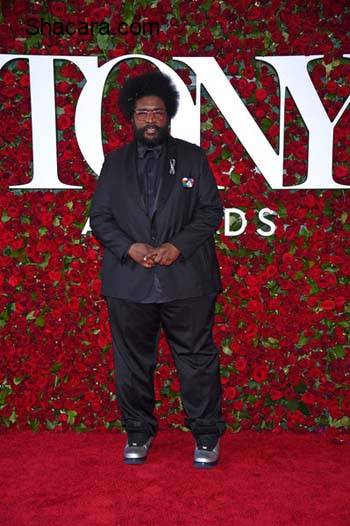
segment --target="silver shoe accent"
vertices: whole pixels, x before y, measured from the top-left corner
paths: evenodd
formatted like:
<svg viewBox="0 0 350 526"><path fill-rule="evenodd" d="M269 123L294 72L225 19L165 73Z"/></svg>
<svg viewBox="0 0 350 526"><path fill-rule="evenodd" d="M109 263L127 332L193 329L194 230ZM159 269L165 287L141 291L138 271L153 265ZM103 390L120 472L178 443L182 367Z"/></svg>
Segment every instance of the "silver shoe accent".
<svg viewBox="0 0 350 526"><path fill-rule="evenodd" d="M148 451L153 441L154 436L150 436L146 443L141 446L137 446L135 441L134 444L130 439L130 445L128 439L124 448L124 457L123 459L125 463L132 464L138 464L143 463L146 459Z"/></svg>
<svg viewBox="0 0 350 526"><path fill-rule="evenodd" d="M217 465L219 457L220 449L220 439L219 437L217 443L214 449L210 450L206 450L207 446L198 447L197 442L196 444L194 454L194 466L201 468L209 468Z"/></svg>

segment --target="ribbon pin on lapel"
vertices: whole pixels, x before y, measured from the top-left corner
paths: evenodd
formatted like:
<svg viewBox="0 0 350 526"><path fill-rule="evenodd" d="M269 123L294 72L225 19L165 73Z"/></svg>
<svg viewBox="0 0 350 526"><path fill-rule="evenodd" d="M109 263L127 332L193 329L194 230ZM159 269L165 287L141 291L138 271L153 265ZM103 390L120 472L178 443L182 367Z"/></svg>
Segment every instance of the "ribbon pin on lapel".
<svg viewBox="0 0 350 526"><path fill-rule="evenodd" d="M170 159L169 160L170 165L169 170L169 174L171 175L175 175L175 160L176 159L172 158Z"/></svg>
<svg viewBox="0 0 350 526"><path fill-rule="evenodd" d="M190 188L193 187L194 183L194 179L192 178L183 177L181 180L183 186L186 187Z"/></svg>

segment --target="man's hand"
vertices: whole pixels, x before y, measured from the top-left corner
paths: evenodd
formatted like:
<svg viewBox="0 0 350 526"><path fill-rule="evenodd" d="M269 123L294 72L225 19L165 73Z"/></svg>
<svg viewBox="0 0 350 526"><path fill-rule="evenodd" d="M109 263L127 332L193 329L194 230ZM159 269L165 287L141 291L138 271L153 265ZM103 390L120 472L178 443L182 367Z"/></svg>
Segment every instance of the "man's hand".
<svg viewBox="0 0 350 526"><path fill-rule="evenodd" d="M153 252L156 248L146 243L134 243L129 247L128 254L135 262L146 268L152 268L156 263L153 262L152 258L148 258Z"/></svg>
<svg viewBox="0 0 350 526"><path fill-rule="evenodd" d="M150 263L154 264L166 265L166 266L170 265L177 259L181 252L175 246L170 243L166 242L161 245L162 246L156 247L152 247L152 249L147 255L147 259Z"/></svg>

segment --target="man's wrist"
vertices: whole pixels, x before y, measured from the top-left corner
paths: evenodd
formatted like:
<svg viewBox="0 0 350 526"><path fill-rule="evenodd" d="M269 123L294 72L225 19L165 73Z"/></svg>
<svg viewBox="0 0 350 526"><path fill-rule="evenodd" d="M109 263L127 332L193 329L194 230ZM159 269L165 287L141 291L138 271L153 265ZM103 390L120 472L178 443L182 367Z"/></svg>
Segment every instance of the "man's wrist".
<svg viewBox="0 0 350 526"><path fill-rule="evenodd" d="M169 242L173 247L177 249L178 253L177 259L178 257L180 261L185 261L185 259L179 247L177 247L174 243L170 242Z"/></svg>
<svg viewBox="0 0 350 526"><path fill-rule="evenodd" d="M124 253L121 259L122 263L125 263L128 258L129 256L130 258L129 253L130 249L133 244L134 243L130 243L130 244L126 249L124 252Z"/></svg>

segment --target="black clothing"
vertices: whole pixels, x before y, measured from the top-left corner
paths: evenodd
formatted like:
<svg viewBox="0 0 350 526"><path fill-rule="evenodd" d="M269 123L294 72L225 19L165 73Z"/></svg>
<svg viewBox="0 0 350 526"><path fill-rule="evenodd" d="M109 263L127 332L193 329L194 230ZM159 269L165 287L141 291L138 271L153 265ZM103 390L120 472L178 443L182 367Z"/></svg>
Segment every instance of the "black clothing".
<svg viewBox="0 0 350 526"><path fill-rule="evenodd" d="M153 377L156 366L157 348L161 327L165 332L174 357L180 381L182 402L186 416L185 422L195 436L224 434L225 422L221 413L221 388L219 368L219 351L212 339L216 295L223 290L213 235L221 223L223 210L216 184L204 151L194 144L169 136L163 145L153 150L155 157L147 153L148 147L138 147L136 140L106 156L91 204L90 225L93 233L104 247L101 294L106 297L113 343L113 351L118 402L122 413L122 425L129 432L156 434L158 426L154 413L154 392ZM180 256L170 265L157 265L151 268L144 268L127 255L130 245L137 242L158 246L168 241L180 249Z"/></svg>
<svg viewBox="0 0 350 526"><path fill-rule="evenodd" d="M154 415L155 399L153 377L157 361L157 347L162 326L173 354L181 387L181 397L184 410L186 414L185 425L190 428L195 437L205 434L213 434L222 435L225 430L225 423L221 411L221 388L219 366L219 352L212 338L212 331L216 293L207 296L188 298L160 304L141 304L108 297L107 301L113 341L113 351L116 374L117 401L122 410L122 424L128 434L135 431L156 435L158 430L158 422Z"/></svg>
<svg viewBox="0 0 350 526"><path fill-rule="evenodd" d="M166 149L164 143L151 148L139 142L137 143L138 157L138 175L141 188L142 196L144 200L148 217L152 217L155 211L161 184L161 174L164 170ZM159 266L154 266L154 284L148 295L142 301L142 303L150 303L154 302L159 303L172 300L163 290L159 281L158 272ZM125 257L129 257L126 252Z"/></svg>
<svg viewBox="0 0 350 526"><path fill-rule="evenodd" d="M151 218L147 213L137 173L137 140L107 155L92 200L90 211L90 226L93 233L105 248L101 272L102 284L101 295L140 302L148 296L154 284L154 274L157 273L163 290L171 300L200 296L223 290L216 253L213 235L222 221L223 211L215 179L212 173L204 151L199 147L186 141L169 136L166 145L165 165L160 176L162 180L155 210ZM130 245L136 242L144 242L157 247L165 242L170 242L180 250L181 254L173 264L144 268L129 257L123 258Z"/></svg>

